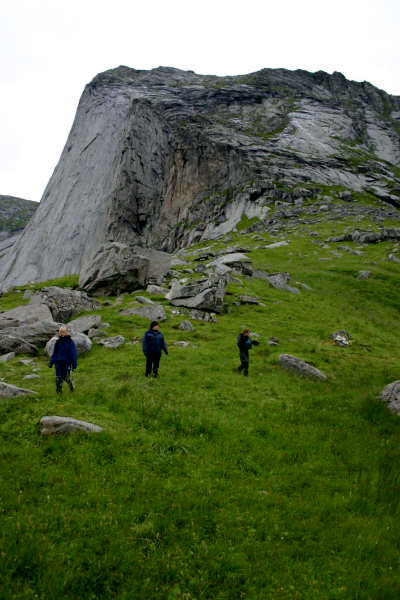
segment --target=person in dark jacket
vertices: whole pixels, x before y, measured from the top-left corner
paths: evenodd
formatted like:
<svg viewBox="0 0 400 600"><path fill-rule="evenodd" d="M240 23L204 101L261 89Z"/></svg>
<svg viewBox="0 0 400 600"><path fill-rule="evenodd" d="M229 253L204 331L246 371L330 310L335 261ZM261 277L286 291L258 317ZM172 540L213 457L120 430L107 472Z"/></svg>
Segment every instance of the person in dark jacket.
<svg viewBox="0 0 400 600"><path fill-rule="evenodd" d="M154 377L157 377L162 350L167 356L168 352L167 347L163 336L159 329L158 321L152 321L142 340L142 346L143 352L146 357L146 368L145 375L146 377L153 373Z"/></svg>
<svg viewBox="0 0 400 600"><path fill-rule="evenodd" d="M77 353L76 346L65 326L61 326L59 330L59 336L55 343L52 355L50 359L49 367L51 368L54 363L56 372L56 393L62 393L62 387L63 381L66 381L71 391L75 389L71 377L71 370L77 368Z"/></svg>
<svg viewBox="0 0 400 600"><path fill-rule="evenodd" d="M259 344L259 342L255 340L251 340L249 336L250 330L245 328L239 335L237 341L237 345L239 349L239 355L241 363L238 369L239 372L244 371L244 375L248 377L249 363L249 349Z"/></svg>

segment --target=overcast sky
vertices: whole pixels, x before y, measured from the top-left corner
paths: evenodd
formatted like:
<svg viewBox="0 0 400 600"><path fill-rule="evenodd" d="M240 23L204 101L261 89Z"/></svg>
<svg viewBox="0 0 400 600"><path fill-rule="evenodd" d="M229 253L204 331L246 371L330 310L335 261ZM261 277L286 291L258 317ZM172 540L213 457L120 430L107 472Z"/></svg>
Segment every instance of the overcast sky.
<svg viewBox="0 0 400 600"><path fill-rule="evenodd" d="M0 0L0 193L39 201L59 158L69 132L83 88L97 73L122 65L140 69L171 66L203 74L232 75L250 73L266 67L332 72L340 71L349 79L369 82L391 94L400 95L400 46L399 42L400 0L337 0L330 2L318 0L167 0Z"/></svg>

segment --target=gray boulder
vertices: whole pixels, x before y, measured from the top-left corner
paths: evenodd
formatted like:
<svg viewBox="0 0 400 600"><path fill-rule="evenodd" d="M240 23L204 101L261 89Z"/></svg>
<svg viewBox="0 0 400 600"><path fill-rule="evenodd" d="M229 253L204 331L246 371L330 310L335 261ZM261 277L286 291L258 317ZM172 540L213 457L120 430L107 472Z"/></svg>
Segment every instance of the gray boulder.
<svg viewBox="0 0 400 600"><path fill-rule="evenodd" d="M28 305L19 306L13 309L6 311L0 313L0 329L7 329L21 326L22 325L26 325L40 321L52 321L52 315L49 308L46 304L38 304L32 305L28 304Z"/></svg>
<svg viewBox="0 0 400 600"><path fill-rule="evenodd" d="M49 308L54 320L64 323L68 322L72 317L84 311L92 311L99 308L99 304L88 296L86 292L75 290L68 288L62 288L55 286L42 288L39 293L31 297L30 304L46 304Z"/></svg>
<svg viewBox="0 0 400 600"><path fill-rule="evenodd" d="M277 289L281 289L292 293L299 294L300 290L297 288L289 285L289 282L292 276L288 273L283 272L273 273L268 273L262 270L257 269L253 271L253 277L264 280L264 281L268 282L270 286Z"/></svg>
<svg viewBox="0 0 400 600"><path fill-rule="evenodd" d="M7 362L16 356L15 352L9 352L0 356L0 363L4 363Z"/></svg>
<svg viewBox="0 0 400 600"><path fill-rule="evenodd" d="M124 316L130 316L135 315L140 316L147 319L151 321L155 320L159 321L163 321L167 318L165 310L162 305L155 304L150 305L144 305L136 307L125 309L120 310L119 313Z"/></svg>
<svg viewBox="0 0 400 600"><path fill-rule="evenodd" d="M346 347L350 345L350 335L347 331L343 330L341 330L332 334L331 333L330 339L332 339L336 345L342 347Z"/></svg>
<svg viewBox="0 0 400 600"><path fill-rule="evenodd" d="M220 256L207 264L207 267L214 269L218 273L223 274L228 271L233 270L242 274L251 276L253 272L252 264L249 258L245 254L236 252Z"/></svg>
<svg viewBox="0 0 400 600"><path fill-rule="evenodd" d="M89 315L87 316L79 317L67 323L68 331L75 333L83 333L87 334L91 328L97 328L101 323L101 317L98 315Z"/></svg>
<svg viewBox="0 0 400 600"><path fill-rule="evenodd" d="M0 331L0 352L7 354L11 353L18 354L36 354L38 351L38 347L35 345L18 336Z"/></svg>
<svg viewBox="0 0 400 600"><path fill-rule="evenodd" d="M118 348L119 347L125 343L125 339L123 336L117 335L119 336L108 337L110 338L105 338L97 342L97 344L101 345L107 348L114 349Z"/></svg>
<svg viewBox="0 0 400 600"><path fill-rule="evenodd" d="M194 329L194 328L190 321L186 320L184 320L178 325L178 329L186 331L193 331Z"/></svg>
<svg viewBox="0 0 400 600"><path fill-rule="evenodd" d="M169 293L166 296L174 306L180 306L192 309L202 310L220 313L224 312L224 297L227 285L227 280L226 276L212 275L208 278L188 285L182 285L175 281Z"/></svg>
<svg viewBox="0 0 400 600"><path fill-rule="evenodd" d="M288 354L281 354L279 357L279 364L284 368L288 370L297 375L310 377L323 380L327 380L327 376L321 371L304 361L298 358Z"/></svg>
<svg viewBox="0 0 400 600"><path fill-rule="evenodd" d="M88 336L82 333L74 333L70 336L75 343L78 355L82 354L91 350L93 345L92 342ZM50 357L53 352L55 343L59 337L54 335L46 344L45 349L45 353Z"/></svg>
<svg viewBox="0 0 400 600"><path fill-rule="evenodd" d="M115 295L125 292L130 292L144 287L149 283L160 283L173 264L173 257L167 253L147 248L116 242L103 244L92 259L86 262L81 272L80 279L80 287L88 292L97 296L104 295Z"/></svg>
<svg viewBox="0 0 400 600"><path fill-rule="evenodd" d="M20 388L16 386L9 384L0 381L0 398L8 398L16 396L23 395L36 394L36 392L28 389Z"/></svg>
<svg viewBox="0 0 400 600"><path fill-rule="evenodd" d="M151 284L147 286L146 291L149 295L154 295L163 296L167 293L167 289L164 287L152 284Z"/></svg>
<svg viewBox="0 0 400 600"><path fill-rule="evenodd" d="M0 339L6 335L13 336L22 339L26 342L36 346L40 346L45 344L51 336L55 335L58 331L60 324L55 322L52 319L47 321L38 321L30 324L12 328L0 330Z"/></svg>
<svg viewBox="0 0 400 600"><path fill-rule="evenodd" d="M400 415L400 381L396 380L388 385L384 388L379 396L379 400L386 404L390 411Z"/></svg>
<svg viewBox="0 0 400 600"><path fill-rule="evenodd" d="M370 271L364 270L360 270L358 274L357 279L363 280L368 279L370 278L372 274Z"/></svg>
<svg viewBox="0 0 400 600"><path fill-rule="evenodd" d="M100 432L103 430L101 427L91 423L75 419L70 417L50 416L41 417L40 423L42 435L48 435L60 433L83 432Z"/></svg>

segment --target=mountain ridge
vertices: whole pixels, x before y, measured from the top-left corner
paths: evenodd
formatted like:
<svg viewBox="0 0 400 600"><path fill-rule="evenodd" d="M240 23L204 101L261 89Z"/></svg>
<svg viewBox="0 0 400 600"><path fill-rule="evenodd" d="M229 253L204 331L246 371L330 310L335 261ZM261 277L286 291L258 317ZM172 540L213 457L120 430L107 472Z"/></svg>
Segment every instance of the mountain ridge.
<svg viewBox="0 0 400 600"><path fill-rule="evenodd" d="M85 87L67 143L37 211L18 243L2 261L0 272L6 286L78 273L103 243L114 241L130 243L173 251L197 241L213 238L235 228L242 218L257 219L262 225L280 202L298 203L309 197L317 199L328 186L332 192L350 194L352 201L359 201L361 196L398 208L400 203L400 97L392 96L368 83L350 82L340 73L310 73L302 70L266 69L246 75L220 77L165 67L144 71L121 66L99 74ZM43 247L53 250L43 254Z"/></svg>

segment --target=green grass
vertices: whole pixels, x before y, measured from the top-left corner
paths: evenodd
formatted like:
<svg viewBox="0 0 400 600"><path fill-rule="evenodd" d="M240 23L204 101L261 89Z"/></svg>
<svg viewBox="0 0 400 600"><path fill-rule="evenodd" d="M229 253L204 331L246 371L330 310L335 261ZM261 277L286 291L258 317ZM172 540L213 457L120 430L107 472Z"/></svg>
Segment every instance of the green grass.
<svg viewBox="0 0 400 600"><path fill-rule="evenodd" d="M123 334L128 341L116 351L97 347L79 359L75 392L56 397L53 374L44 355L36 358L41 380L23 380L31 370L17 359L0 365L0 378L38 391L37 396L1 400L0 493L0 597L6 599L146 599L397 600L400 593L399 561L400 421L375 399L385 385L399 378L398 315L398 265L387 260L391 243L365 246L362 257L339 251L333 242L327 249L311 242L308 227L286 236L290 245L262 251L257 247L273 240L272 236L235 234L231 242L254 248L249 254L256 269L291 272L293 286L298 280L312 287L298 295L271 288L264 282L242 276L228 286L228 312L214 324L194 322L194 332L182 332L175 327L185 317L170 316L161 327L171 352L162 357L159 380L144 379L144 358L138 343L148 323L139 317L122 317L117 310L132 303L135 294L125 296L121 306L103 306L98 312L110 325L109 334ZM46 414L71 416L100 424L105 432L41 438L38 422ZM297 378L278 366L279 353L290 353L305 359L327 374L326 382ZM237 374L236 334L246 326L260 335L260 346L251 351L249 378ZM330 333L344 328L352 335L350 348L338 348L329 339ZM257 296L266 306L239 306L239 295ZM0 298L0 309L8 308L22 297L16 294ZM321 239L333 234L329 224L320 225ZM360 269L372 271L370 280L357 280ZM268 345L270 335L280 339L278 348ZM186 349L175 345L179 339L190 342Z"/></svg>

